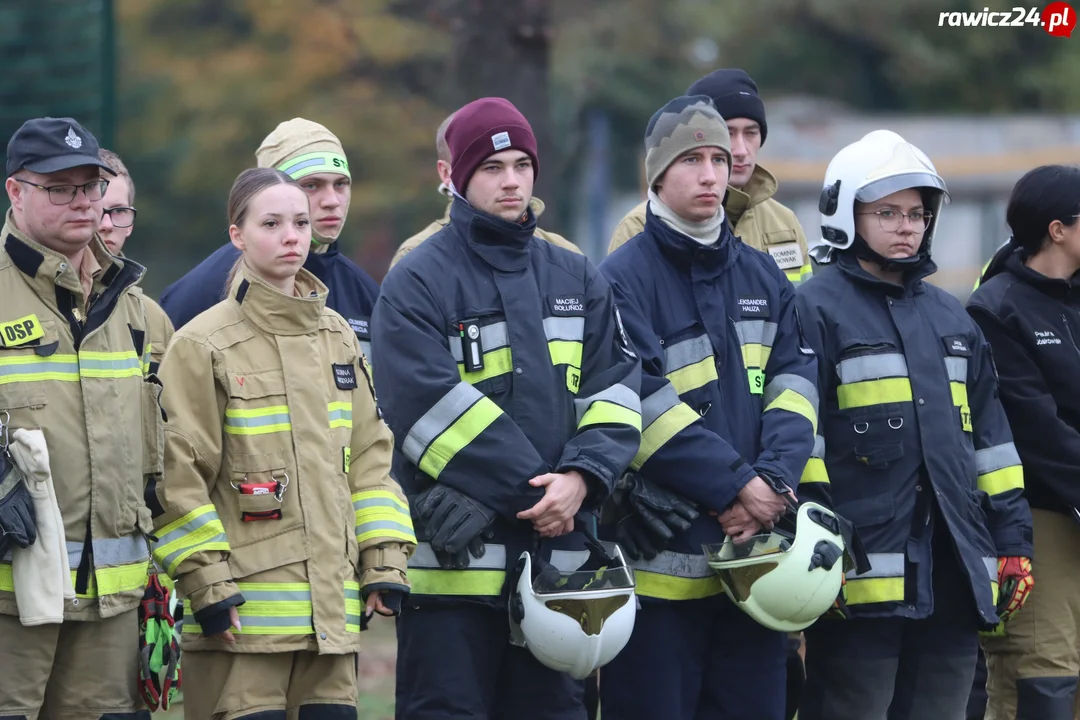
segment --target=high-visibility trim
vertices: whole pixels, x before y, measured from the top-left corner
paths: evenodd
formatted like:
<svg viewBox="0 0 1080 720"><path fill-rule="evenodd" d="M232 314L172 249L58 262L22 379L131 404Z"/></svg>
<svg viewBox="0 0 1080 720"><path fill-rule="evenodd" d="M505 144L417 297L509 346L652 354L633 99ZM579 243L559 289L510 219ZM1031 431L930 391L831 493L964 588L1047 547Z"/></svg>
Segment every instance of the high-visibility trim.
<svg viewBox="0 0 1080 720"><path fill-rule="evenodd" d="M560 340L570 341L579 343L583 342L585 320L584 316L569 316L565 317L549 317L542 320L546 338L550 342Z"/></svg>
<svg viewBox="0 0 1080 720"><path fill-rule="evenodd" d="M79 382L79 356L67 354L57 354L49 357L40 357L36 355L22 355L11 357L0 357L0 385L24 382L36 382L49 380L69 382Z"/></svg>
<svg viewBox="0 0 1080 720"><path fill-rule="evenodd" d="M666 375L666 377L680 395L714 382L718 379L717 373L713 357L711 356L692 365L686 366Z"/></svg>
<svg viewBox="0 0 1080 720"><path fill-rule="evenodd" d="M631 426L641 431L641 405L639 395L623 384L616 384L588 397L574 401L577 418L577 427L580 429L590 425L605 424L622 424Z"/></svg>
<svg viewBox="0 0 1080 720"><path fill-rule="evenodd" d="M912 392L909 380L905 377L899 377L846 384L842 384L837 387L838 406L840 410L890 403L912 402Z"/></svg>
<svg viewBox="0 0 1080 720"><path fill-rule="evenodd" d="M279 165L277 169L288 175L295 180L314 173L332 173L339 174L352 178L347 160L343 155L331 152L319 151L304 154L290 159Z"/></svg>
<svg viewBox="0 0 1080 720"><path fill-rule="evenodd" d="M817 409L819 401L816 387L812 382L800 376L786 373L774 376L765 387L763 400L765 405L764 413L774 410L784 410L801 416L808 420L816 434L818 422Z"/></svg>
<svg viewBox="0 0 1080 720"><path fill-rule="evenodd" d="M899 353L878 353L880 354L865 355L846 359L840 362L836 366L837 375L841 384L853 384L878 379L900 377L909 377L909 372L905 356Z"/></svg>
<svg viewBox="0 0 1080 720"><path fill-rule="evenodd" d="M768 360L771 355L771 348L757 343L753 343L741 346L741 352L744 365L748 370L761 369L767 366Z"/></svg>
<svg viewBox="0 0 1080 720"><path fill-rule="evenodd" d="M636 471L656 453L659 449L679 432L701 417L680 400L673 386L669 384L664 386L641 401L642 435L638 451L631 463L630 468Z"/></svg>
<svg viewBox="0 0 1080 720"><path fill-rule="evenodd" d="M807 264L797 268L787 269L783 271L785 275L792 284L797 287L808 279L813 275L813 270L812 265Z"/></svg>
<svg viewBox="0 0 1080 720"><path fill-rule="evenodd" d="M370 367L371 363L371 344L369 340L357 340L360 347L360 350L367 362Z"/></svg>
<svg viewBox="0 0 1080 720"><path fill-rule="evenodd" d="M288 405L279 405L249 409L226 408L224 429L227 434L242 435L257 435L291 431L291 420Z"/></svg>
<svg viewBox="0 0 1080 720"><path fill-rule="evenodd" d="M442 471L455 455L501 416L502 412L497 405L465 381L456 385L412 426L402 446L402 453L433 479L437 479Z"/></svg>
<svg viewBox="0 0 1080 720"><path fill-rule="evenodd" d="M483 368L473 372L467 372L463 363L458 364L459 375L463 381L473 384L512 372L513 368L512 354L509 346L500 349L483 353Z"/></svg>
<svg viewBox="0 0 1080 720"><path fill-rule="evenodd" d="M142 358L142 371L143 375L149 374L151 365L152 343L148 340L145 346Z"/></svg>
<svg viewBox="0 0 1080 720"><path fill-rule="evenodd" d="M116 538L106 539L96 538L92 539L93 558L95 567L118 566L128 564L149 562L150 554L147 540L143 535L139 534Z"/></svg>
<svg viewBox="0 0 1080 720"><path fill-rule="evenodd" d="M251 635L313 635L311 590L309 583L236 582L237 587L246 602L236 608L240 619L241 629L231 628L232 634ZM356 581L345 581L343 587L346 615L344 619L348 631L350 611L357 611L360 600L360 590ZM184 598L185 618L182 632L201 634L202 630L194 620L189 599ZM359 620L356 624L355 632L359 630Z"/></svg>
<svg viewBox="0 0 1080 720"><path fill-rule="evenodd" d="M138 353L133 350L118 352L106 352L80 351L78 355L81 377L92 378L110 378L141 377L144 373L141 359Z"/></svg>
<svg viewBox="0 0 1080 720"><path fill-rule="evenodd" d="M964 357L956 357L950 356L945 358L946 369L948 377L951 382L966 383L968 370L968 359Z"/></svg>
<svg viewBox="0 0 1080 720"><path fill-rule="evenodd" d="M106 596L145 588L149 572L149 559L138 563L104 568L95 566L94 573L96 581L98 596Z"/></svg>
<svg viewBox="0 0 1080 720"><path fill-rule="evenodd" d="M580 341L552 340L548 342L548 349L550 358L553 365L568 365L580 369L582 363L583 345Z"/></svg>
<svg viewBox="0 0 1080 720"><path fill-rule="evenodd" d="M345 581L345 592L346 632L350 632L357 633L361 632L361 617L364 612L361 591L359 583L352 581Z"/></svg>
<svg viewBox="0 0 1080 720"><path fill-rule="evenodd" d="M209 504L199 507L157 531L158 540L152 543L153 558L169 575L175 576L176 567L195 552L216 550L229 552L230 548L223 526L214 506Z"/></svg>
<svg viewBox="0 0 1080 720"><path fill-rule="evenodd" d="M630 562L635 574L635 592L640 595L667 600L685 600L700 599L717 595L723 593L723 586L719 576L710 568L704 555L694 555L663 551L652 560L642 559Z"/></svg>
<svg viewBox="0 0 1080 720"><path fill-rule="evenodd" d="M968 396L966 383L962 382L950 382L950 388L953 404L957 407L968 407Z"/></svg>
<svg viewBox="0 0 1080 720"><path fill-rule="evenodd" d="M702 335L675 344L665 349L665 369L666 377L672 384L680 395L703 386L718 379L716 370L713 350L711 342L707 335Z"/></svg>
<svg viewBox="0 0 1080 720"><path fill-rule="evenodd" d="M777 323L763 320L746 320L735 323L736 332L741 346L744 365L747 369L764 369L767 365L778 329Z"/></svg>
<svg viewBox="0 0 1080 720"><path fill-rule="evenodd" d="M825 453L825 441L823 437L819 435L815 435L815 443L809 459L802 473L800 480L800 485L808 483L830 483L826 465L824 461Z"/></svg>
<svg viewBox="0 0 1080 720"><path fill-rule="evenodd" d="M905 557L903 553L868 553L868 559L872 568L867 572L857 576L854 569L846 572L846 582L844 588L845 600L848 605L890 602L904 602L905 593Z"/></svg>
<svg viewBox="0 0 1080 720"><path fill-rule="evenodd" d="M407 562L407 572L412 594L467 596L497 596L501 594L506 578L505 572L507 557L506 546L501 544L487 544L483 558L477 558L470 553L469 567L465 570L441 570L436 556L429 543L421 542Z"/></svg>
<svg viewBox="0 0 1080 720"><path fill-rule="evenodd" d="M329 425L331 429L341 427L352 429L352 403L347 401L336 401L328 404Z"/></svg>
<svg viewBox="0 0 1080 720"><path fill-rule="evenodd" d="M506 322L500 322L489 325L483 326L480 329L480 343L485 353L509 347L509 341L508 330ZM455 361L459 364L464 364L464 359L462 339L459 334L448 335L448 344Z"/></svg>
<svg viewBox="0 0 1080 720"><path fill-rule="evenodd" d="M86 592L77 594L78 598L87 599L144 589L149 572L150 559L146 539L139 534L121 538L93 540L94 572L89 575ZM0 559L0 591L14 592L14 583L11 568L12 554L10 548ZM68 541L66 545L70 573L73 587L77 579L77 570L82 561L83 543Z"/></svg>
<svg viewBox="0 0 1080 720"><path fill-rule="evenodd" d="M355 530L357 541L362 544L372 539L394 539L409 543L417 543L408 505L393 493L386 490L369 490L353 494L352 501L355 517Z"/></svg>
<svg viewBox="0 0 1080 720"><path fill-rule="evenodd" d="M975 451L975 457L978 475L978 488L992 496L1013 490L1022 490L1024 486L1023 470L1019 456L1014 444L1011 442Z"/></svg>

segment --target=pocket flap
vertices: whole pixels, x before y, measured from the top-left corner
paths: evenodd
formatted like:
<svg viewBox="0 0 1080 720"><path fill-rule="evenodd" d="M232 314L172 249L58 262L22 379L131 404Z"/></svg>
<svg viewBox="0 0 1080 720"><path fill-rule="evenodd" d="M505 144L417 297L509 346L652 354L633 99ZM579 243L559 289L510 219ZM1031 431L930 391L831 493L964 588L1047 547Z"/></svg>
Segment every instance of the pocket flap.
<svg viewBox="0 0 1080 720"><path fill-rule="evenodd" d="M835 509L837 514L852 522L856 527L864 527L876 525L889 521L895 516L895 505L891 494L882 494L877 496L869 497L836 504Z"/></svg>
<svg viewBox="0 0 1080 720"><path fill-rule="evenodd" d="M773 245L777 244L797 242L798 238L794 229L788 228L766 232L765 231L764 236L766 245Z"/></svg>
<svg viewBox="0 0 1080 720"><path fill-rule="evenodd" d="M282 396L286 395L283 373L281 369L273 369L264 371L243 374L233 373L229 380L229 397L244 399L254 399L272 396Z"/></svg>
<svg viewBox="0 0 1080 720"><path fill-rule="evenodd" d="M234 579L242 579L272 569L307 560L309 555L303 526L299 526L279 534L255 542L233 550L230 554L228 563Z"/></svg>
<svg viewBox="0 0 1080 720"><path fill-rule="evenodd" d="M232 454L229 460L229 468L236 474L259 473L268 473L286 469L287 465L283 451L278 450L268 453L246 454Z"/></svg>
<svg viewBox="0 0 1080 720"><path fill-rule="evenodd" d="M860 442L856 441L854 448L855 456L859 461L872 467L883 467L892 462L900 460L905 455L902 441L889 442L873 441Z"/></svg>

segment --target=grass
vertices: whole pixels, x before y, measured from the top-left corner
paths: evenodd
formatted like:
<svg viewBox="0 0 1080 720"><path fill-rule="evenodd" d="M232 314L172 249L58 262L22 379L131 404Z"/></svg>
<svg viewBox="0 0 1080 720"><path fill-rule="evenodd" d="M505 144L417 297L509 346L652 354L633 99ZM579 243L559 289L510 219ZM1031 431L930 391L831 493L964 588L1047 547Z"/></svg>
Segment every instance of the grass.
<svg viewBox="0 0 1080 720"><path fill-rule="evenodd" d="M394 703L396 648L394 621L375 615L369 629L363 633L363 649L360 656L360 674L358 682L358 720L394 720ZM158 711L151 716L157 720L183 720L183 702L178 702L166 712ZM189 692L195 689L185 687Z"/></svg>

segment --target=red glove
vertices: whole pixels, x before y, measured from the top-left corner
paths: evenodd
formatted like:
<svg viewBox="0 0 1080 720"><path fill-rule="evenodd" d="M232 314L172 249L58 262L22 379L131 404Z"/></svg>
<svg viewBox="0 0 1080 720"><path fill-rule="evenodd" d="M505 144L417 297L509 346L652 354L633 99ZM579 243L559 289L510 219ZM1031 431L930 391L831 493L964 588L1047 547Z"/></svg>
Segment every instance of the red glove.
<svg viewBox="0 0 1080 720"><path fill-rule="evenodd" d="M1025 557L1003 557L998 559L999 592L997 607L997 613L1003 623L1023 606L1034 585L1030 559Z"/></svg>

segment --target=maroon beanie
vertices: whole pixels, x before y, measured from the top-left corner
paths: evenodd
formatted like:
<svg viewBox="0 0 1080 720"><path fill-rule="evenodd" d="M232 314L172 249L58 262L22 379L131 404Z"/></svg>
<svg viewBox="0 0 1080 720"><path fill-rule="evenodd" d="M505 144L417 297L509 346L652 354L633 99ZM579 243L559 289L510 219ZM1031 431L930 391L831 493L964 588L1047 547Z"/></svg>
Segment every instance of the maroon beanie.
<svg viewBox="0 0 1080 720"><path fill-rule="evenodd" d="M534 181L538 174L537 145L531 126L515 106L506 99L489 97L476 100L456 111L445 135L451 154L451 176L453 184L458 193L464 196L468 184L476 169L489 157L500 152L512 149L521 151L529 155L533 164Z"/></svg>

